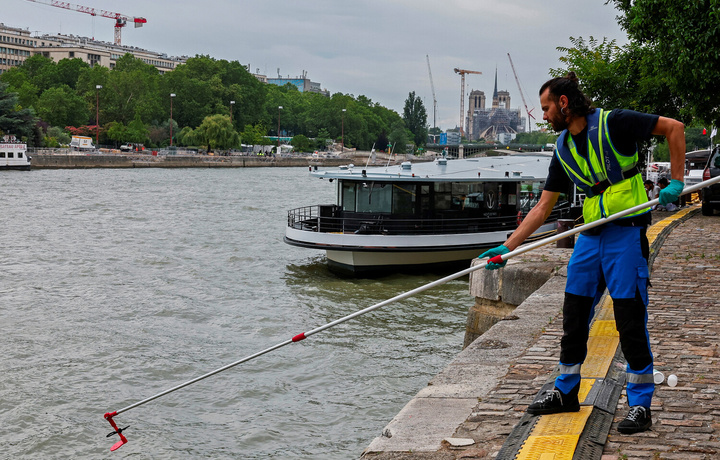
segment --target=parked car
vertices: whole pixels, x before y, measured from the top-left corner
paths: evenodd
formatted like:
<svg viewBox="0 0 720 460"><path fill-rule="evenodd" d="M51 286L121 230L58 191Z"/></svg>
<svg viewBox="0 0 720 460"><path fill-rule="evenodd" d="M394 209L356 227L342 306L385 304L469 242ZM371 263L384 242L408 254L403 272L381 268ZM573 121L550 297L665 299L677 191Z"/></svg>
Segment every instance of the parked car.
<svg viewBox="0 0 720 460"><path fill-rule="evenodd" d="M716 209L720 209L720 182L701 189L702 195L701 201L702 205L702 214L706 216L712 215ZM710 156L703 174L703 181L705 181L720 175L720 146L716 146Z"/></svg>
<svg viewBox="0 0 720 460"><path fill-rule="evenodd" d="M120 150L124 152L128 152L133 150L133 148L134 148L132 144L125 144L120 146Z"/></svg>

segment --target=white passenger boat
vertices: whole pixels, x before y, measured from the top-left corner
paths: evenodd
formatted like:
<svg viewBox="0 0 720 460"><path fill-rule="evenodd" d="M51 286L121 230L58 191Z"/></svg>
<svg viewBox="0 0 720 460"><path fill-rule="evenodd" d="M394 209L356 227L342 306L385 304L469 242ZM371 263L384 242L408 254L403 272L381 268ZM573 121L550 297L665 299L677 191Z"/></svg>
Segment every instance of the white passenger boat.
<svg viewBox="0 0 720 460"><path fill-rule="evenodd" d="M404 271L422 271L444 266L469 266L470 261L486 250L503 243L539 199L547 175L551 154L538 153L453 160L439 159L433 162L409 163L387 167L359 168L352 165L333 170L312 170L311 176L335 182L337 191L337 204L306 206L289 211L285 242L296 246L325 250L329 267L334 271L356 274ZM571 204L566 196L562 196L549 218L530 239L539 239L556 231L558 219L571 218Z"/></svg>
<svg viewBox="0 0 720 460"><path fill-rule="evenodd" d="M31 166L31 157L27 156L27 148L26 144L20 142L13 136L5 135L0 142L0 170L30 170Z"/></svg>

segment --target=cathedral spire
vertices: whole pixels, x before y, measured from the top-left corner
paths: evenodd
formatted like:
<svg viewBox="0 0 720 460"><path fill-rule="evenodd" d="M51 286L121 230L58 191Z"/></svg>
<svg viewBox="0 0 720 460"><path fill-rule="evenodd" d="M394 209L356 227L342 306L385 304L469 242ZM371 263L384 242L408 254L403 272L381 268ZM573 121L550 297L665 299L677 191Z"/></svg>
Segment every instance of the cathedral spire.
<svg viewBox="0 0 720 460"><path fill-rule="evenodd" d="M496 68L495 75L495 79L493 96L493 100L497 100L498 96L497 81L497 66Z"/></svg>

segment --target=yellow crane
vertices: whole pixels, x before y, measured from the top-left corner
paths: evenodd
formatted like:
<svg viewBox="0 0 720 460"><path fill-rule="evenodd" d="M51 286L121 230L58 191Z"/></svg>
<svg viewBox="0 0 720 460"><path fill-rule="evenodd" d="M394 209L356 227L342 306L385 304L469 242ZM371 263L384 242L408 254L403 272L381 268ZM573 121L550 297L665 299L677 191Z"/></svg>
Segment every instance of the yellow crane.
<svg viewBox="0 0 720 460"><path fill-rule="evenodd" d="M464 101L465 79L465 74L482 74L482 72L476 71L467 70L456 68L455 67L454 72L460 74L461 78L461 95L460 118L460 133L463 137L465 132L463 127L464 125Z"/></svg>

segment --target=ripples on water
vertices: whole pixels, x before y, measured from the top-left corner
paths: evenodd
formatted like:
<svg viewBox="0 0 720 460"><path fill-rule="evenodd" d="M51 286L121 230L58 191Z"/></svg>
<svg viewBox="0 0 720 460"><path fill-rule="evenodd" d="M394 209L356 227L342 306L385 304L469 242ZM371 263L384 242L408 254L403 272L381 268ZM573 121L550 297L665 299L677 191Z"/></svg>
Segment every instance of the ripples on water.
<svg viewBox="0 0 720 460"><path fill-rule="evenodd" d="M0 439L0 458L110 458L109 424L102 417L105 412L116 410L319 326L439 278L435 275L413 276L399 275L376 279L345 279L328 272L321 252L288 246L282 242L289 208L334 202L334 184L308 177L306 168L258 168L223 170L188 169L52 170L1 173L3 243L0 247ZM417 391L461 350L467 308L472 304L465 280L458 280L382 308L282 348L115 417L131 441L112 456L148 458L294 458L321 459L356 458Z"/></svg>

